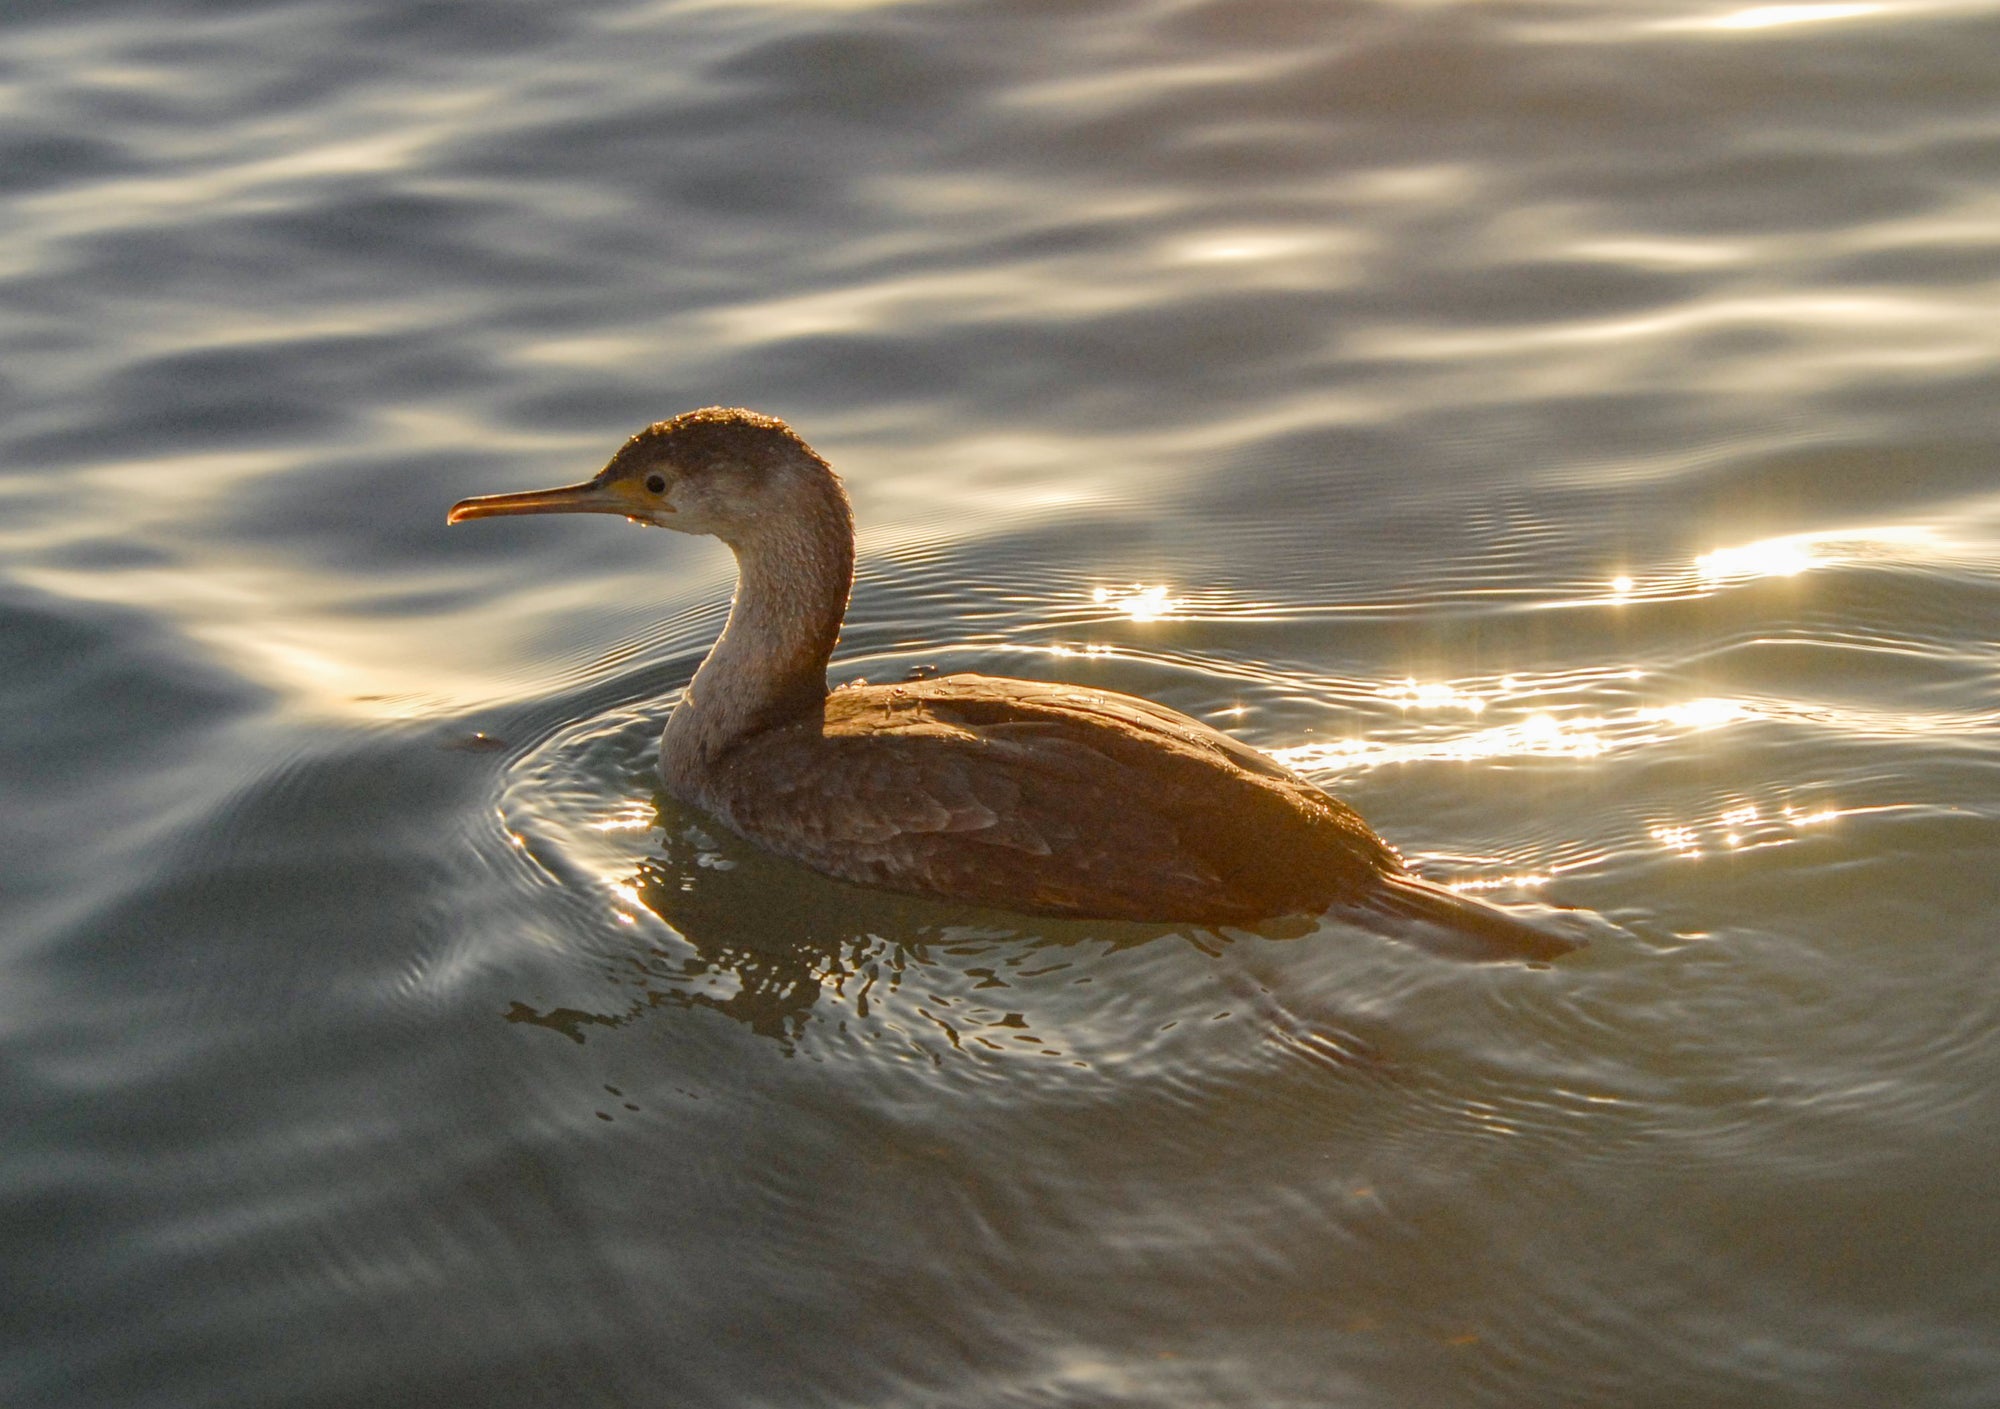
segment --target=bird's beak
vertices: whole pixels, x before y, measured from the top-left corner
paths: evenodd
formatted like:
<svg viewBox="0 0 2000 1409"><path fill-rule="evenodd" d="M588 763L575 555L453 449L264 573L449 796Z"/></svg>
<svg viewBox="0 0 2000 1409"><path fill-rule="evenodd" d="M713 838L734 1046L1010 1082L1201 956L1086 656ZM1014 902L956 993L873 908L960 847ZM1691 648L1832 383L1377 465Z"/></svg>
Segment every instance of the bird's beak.
<svg viewBox="0 0 2000 1409"><path fill-rule="evenodd" d="M630 516L640 507L630 485L621 481L606 483L593 481L557 488L468 498L457 503L449 511L447 522L453 524L472 519L499 516L553 513L609 513Z"/></svg>

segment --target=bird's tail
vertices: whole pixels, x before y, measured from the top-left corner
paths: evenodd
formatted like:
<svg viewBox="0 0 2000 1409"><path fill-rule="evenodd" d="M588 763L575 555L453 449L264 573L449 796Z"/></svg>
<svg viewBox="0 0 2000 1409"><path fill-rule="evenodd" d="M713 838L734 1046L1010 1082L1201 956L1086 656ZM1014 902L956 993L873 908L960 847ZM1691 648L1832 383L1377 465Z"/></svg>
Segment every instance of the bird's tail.
<svg viewBox="0 0 2000 1409"><path fill-rule="evenodd" d="M1415 920L1445 932L1445 943L1426 945L1462 957L1488 959L1551 960L1580 948L1580 942L1518 916L1497 906L1412 875L1404 874L1384 878L1365 903L1367 909Z"/></svg>

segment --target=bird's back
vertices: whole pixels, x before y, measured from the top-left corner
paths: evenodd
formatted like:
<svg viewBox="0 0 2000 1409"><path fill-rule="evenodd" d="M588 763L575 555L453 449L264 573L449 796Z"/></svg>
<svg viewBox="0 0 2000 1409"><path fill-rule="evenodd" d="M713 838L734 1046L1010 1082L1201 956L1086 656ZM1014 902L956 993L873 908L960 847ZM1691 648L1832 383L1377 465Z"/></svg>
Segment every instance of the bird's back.
<svg viewBox="0 0 2000 1409"><path fill-rule="evenodd" d="M832 692L819 710L741 741L718 759L696 800L750 840L846 879L1035 912L1172 922L1241 923L1366 899L1384 878L1404 875L1397 855L1346 806L1257 751L1185 716L1136 698L1073 686L964 675L898 685L849 687Z"/></svg>

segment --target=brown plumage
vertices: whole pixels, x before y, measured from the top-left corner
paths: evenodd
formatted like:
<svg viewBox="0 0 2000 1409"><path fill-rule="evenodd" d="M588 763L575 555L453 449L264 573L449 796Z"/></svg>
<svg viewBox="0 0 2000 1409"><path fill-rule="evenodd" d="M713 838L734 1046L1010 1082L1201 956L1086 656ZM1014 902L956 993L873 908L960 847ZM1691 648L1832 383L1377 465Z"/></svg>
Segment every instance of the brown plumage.
<svg viewBox="0 0 2000 1409"><path fill-rule="evenodd" d="M651 426L628 442L592 481L562 489L470 499L453 507L449 520L541 512L604 512L725 541L737 555L740 577L728 624L669 719L660 750L666 790L765 848L845 879L1020 911L1145 921L1238 924L1343 907L1418 918L1527 957L1548 957L1573 946L1498 909L1420 880L1348 806L1245 744L1167 708L1115 692L974 675L826 691L825 670L844 614L854 565L852 518L838 476L785 424L747 411L709 408Z"/></svg>

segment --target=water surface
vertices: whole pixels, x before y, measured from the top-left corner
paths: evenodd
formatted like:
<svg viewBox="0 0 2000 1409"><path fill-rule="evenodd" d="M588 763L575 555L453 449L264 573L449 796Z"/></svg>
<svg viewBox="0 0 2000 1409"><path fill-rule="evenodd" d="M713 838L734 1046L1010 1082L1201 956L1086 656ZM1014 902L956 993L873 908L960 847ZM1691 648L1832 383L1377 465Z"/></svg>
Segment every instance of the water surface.
<svg viewBox="0 0 2000 1409"><path fill-rule="evenodd" d="M2000 335L2000 6L1962 1L1715 8L1650 0L472 5L16 3L0 23L0 778L0 1398L10 1405L1979 1405L2000 1397L1996 900L2000 900L2000 489L1994 420ZM784 415L846 474L862 524L861 577L833 677L891 679L919 665L1076 680L1148 695L1229 729L1347 797L1426 874L1508 904L1575 908L1594 942L1552 967L1469 964L1338 922L1270 934L1046 922L851 889L767 860L654 794L651 739L721 623L731 577L720 547L595 519L443 526L455 498L583 478L642 423L715 401Z"/></svg>

